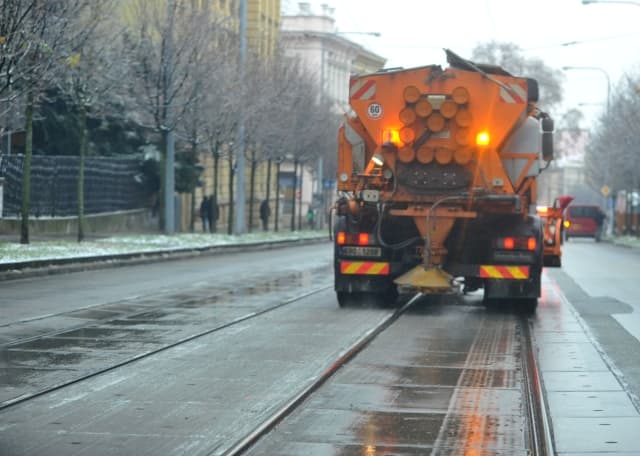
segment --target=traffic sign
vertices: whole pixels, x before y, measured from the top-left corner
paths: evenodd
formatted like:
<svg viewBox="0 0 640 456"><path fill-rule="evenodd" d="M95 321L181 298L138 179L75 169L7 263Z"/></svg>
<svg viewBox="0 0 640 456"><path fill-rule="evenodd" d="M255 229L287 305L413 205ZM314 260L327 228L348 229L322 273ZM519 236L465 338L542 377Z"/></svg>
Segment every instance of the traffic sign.
<svg viewBox="0 0 640 456"><path fill-rule="evenodd" d="M600 190L602 195L605 197L609 196L609 195L611 191L608 185L603 185Z"/></svg>

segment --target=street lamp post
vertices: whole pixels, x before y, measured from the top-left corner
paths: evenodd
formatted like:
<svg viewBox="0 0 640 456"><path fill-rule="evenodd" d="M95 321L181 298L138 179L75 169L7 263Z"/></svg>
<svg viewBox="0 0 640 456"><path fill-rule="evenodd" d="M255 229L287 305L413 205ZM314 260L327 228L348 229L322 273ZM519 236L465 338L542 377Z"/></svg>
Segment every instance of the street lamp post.
<svg viewBox="0 0 640 456"><path fill-rule="evenodd" d="M236 181L235 228L234 232L239 235L244 234L245 230L245 172L245 114L242 107L240 108L237 131L236 164L237 169L236 174ZM246 80L247 31L247 0L240 0L239 8L240 26L239 80L243 91Z"/></svg>

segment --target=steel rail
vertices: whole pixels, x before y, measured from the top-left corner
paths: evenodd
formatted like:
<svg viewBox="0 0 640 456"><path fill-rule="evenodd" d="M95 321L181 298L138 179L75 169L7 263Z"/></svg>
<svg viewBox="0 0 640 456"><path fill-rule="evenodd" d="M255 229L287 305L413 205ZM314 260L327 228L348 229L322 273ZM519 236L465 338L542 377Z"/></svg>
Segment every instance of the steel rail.
<svg viewBox="0 0 640 456"><path fill-rule="evenodd" d="M108 366L89 373L71 380L65 381L60 383L32 393L27 393L23 395L6 401L0 404L0 411L61 389L111 371L170 349L216 332L230 327L293 303L332 287L330 286L324 286L306 292L284 301L269 307L243 315L230 321L220 324L215 327L191 335L149 351L140 354Z"/></svg>
<svg viewBox="0 0 640 456"><path fill-rule="evenodd" d="M227 449L220 451L216 448L209 455L235 456L242 454L267 434L277 425L288 416L331 377L345 364L365 348L373 340L421 297L423 293L418 293L401 307L381 320L378 325L368 331L350 347L341 353L335 361L321 374L312 380L309 384L274 413L254 429Z"/></svg>
<svg viewBox="0 0 640 456"><path fill-rule="evenodd" d="M538 367L536 355L534 350L529 320L524 314L519 320L523 334L523 362L526 406L529 417L529 439L534 456L552 456L555 454L553 444L553 440L547 410L540 373Z"/></svg>

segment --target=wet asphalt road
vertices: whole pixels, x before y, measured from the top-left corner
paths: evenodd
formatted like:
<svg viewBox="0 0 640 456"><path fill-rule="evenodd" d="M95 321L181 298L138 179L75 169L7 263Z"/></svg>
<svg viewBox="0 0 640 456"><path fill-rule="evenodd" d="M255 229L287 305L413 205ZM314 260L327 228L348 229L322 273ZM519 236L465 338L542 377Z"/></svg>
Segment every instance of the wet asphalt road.
<svg viewBox="0 0 640 456"><path fill-rule="evenodd" d="M363 352L339 371L327 384L292 415L247 453L251 455L478 455L529 455L528 429L522 378L522 335L517 316L511 312L489 312L482 306L480 296L463 300L449 297L441 299L424 299L377 338Z"/></svg>
<svg viewBox="0 0 640 456"><path fill-rule="evenodd" d="M223 452L327 368L341 352L391 311L375 307L338 309L332 290L331 247L327 244L271 251L195 259L3 283L0 335L0 400L7 401L72 379L298 297L307 296L279 308L43 396L0 410L0 455L206 454ZM391 326L293 414L251 450L251 454L323 455L432 454L528 454L521 367L522 341L516 317L509 312L489 312L481 306L478 294L461 299L426 300ZM634 302L610 302L632 292L632 280L607 286L592 255L618 264L622 275L638 271L638 254L604 244L573 240L565 249L565 271L546 270L540 307L532 322L558 454L640 454L635 437L640 421L633 399L638 342L618 319L633 321ZM586 291L597 285L602 294L593 296Z"/></svg>
<svg viewBox="0 0 640 456"><path fill-rule="evenodd" d="M0 351L0 404L64 383L225 324L252 312L262 311L305 293L328 285L327 266L330 256L326 245L312 245L304 248L279 250L277 255L258 252L217 257L211 257L56 276L3 283L2 316L0 323L0 340L4 346Z"/></svg>

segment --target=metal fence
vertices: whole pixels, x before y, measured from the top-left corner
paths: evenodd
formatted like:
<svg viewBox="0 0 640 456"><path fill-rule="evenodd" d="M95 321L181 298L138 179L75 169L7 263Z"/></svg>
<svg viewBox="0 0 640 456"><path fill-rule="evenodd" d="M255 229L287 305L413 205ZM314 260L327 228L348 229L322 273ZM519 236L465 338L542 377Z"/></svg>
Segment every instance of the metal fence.
<svg viewBox="0 0 640 456"><path fill-rule="evenodd" d="M84 204L86 214L93 214L140 208L144 207L144 194L141 184L140 158L87 157L85 161ZM45 216L56 217L77 215L77 189L79 165L79 156L42 156L36 155L32 157L31 174L30 214L37 217ZM7 217L19 216L21 210L24 155L0 155L0 177L4 177L4 186L2 210L2 216Z"/></svg>

